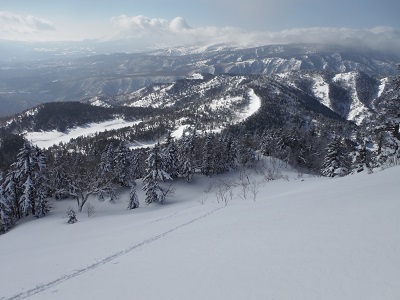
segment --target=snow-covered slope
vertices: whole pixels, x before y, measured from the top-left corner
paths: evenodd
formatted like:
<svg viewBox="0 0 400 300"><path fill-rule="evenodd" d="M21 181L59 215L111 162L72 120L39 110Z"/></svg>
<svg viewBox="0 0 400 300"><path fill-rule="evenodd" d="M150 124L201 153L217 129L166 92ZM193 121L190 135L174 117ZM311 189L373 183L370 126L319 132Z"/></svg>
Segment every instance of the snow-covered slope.
<svg viewBox="0 0 400 300"><path fill-rule="evenodd" d="M266 182L261 174L237 172L211 178L197 177L195 183L174 183L176 194L163 205L145 205L133 211L126 211L128 192L121 191L119 202L114 204L90 200L96 211L95 216L89 218L85 213L78 214L79 223L67 225L66 212L69 207L76 207L76 201L64 200L56 203L50 215L42 219L27 220L0 238L0 299L215 299L400 299L400 234L399 203L397 186L400 168L396 167L369 175L364 173L337 179L318 178L286 172L284 179ZM139 198L144 198L138 181ZM217 200L226 197L228 204Z"/></svg>
<svg viewBox="0 0 400 300"><path fill-rule="evenodd" d="M356 81L357 73L355 72L351 72L347 73L340 73L336 75L333 79L333 81L338 83L344 86L349 93L351 101L350 101L348 110L347 119L352 120L359 124L360 124L363 119L371 115L366 106L361 101L358 96L356 85Z"/></svg>
<svg viewBox="0 0 400 300"><path fill-rule="evenodd" d="M353 121L357 124L362 123L364 119L369 118L376 113L374 104L379 97L384 97L386 92L390 89L391 84L391 80L387 77L379 79L375 76L371 76L365 73L356 71L346 72L336 72L294 71L278 74L274 77L280 82L300 90L311 95L316 98L319 102L349 121Z"/></svg>

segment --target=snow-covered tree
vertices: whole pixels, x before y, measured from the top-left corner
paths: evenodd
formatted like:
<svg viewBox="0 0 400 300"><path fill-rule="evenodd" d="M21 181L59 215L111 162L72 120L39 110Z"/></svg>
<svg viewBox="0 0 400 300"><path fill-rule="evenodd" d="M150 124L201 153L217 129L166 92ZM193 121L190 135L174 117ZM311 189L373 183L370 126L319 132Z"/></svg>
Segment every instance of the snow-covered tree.
<svg viewBox="0 0 400 300"><path fill-rule="evenodd" d="M213 174L215 170L214 168L215 166L215 150L214 137L212 133L208 134L206 134L205 138L205 142L203 147L201 171L203 175L209 176Z"/></svg>
<svg viewBox="0 0 400 300"><path fill-rule="evenodd" d="M116 183L117 183L122 186L131 186L134 179L132 176L131 172L132 168L131 167L131 163L132 159L130 150L121 142L115 151L115 156L114 160L115 164L114 168L115 178Z"/></svg>
<svg viewBox="0 0 400 300"><path fill-rule="evenodd" d="M7 232L14 224L14 217L12 207L13 203L8 201L8 200L5 195L5 190L4 192L3 186L0 186L0 234L3 233Z"/></svg>
<svg viewBox="0 0 400 300"><path fill-rule="evenodd" d="M143 180L144 184L143 188L146 192L146 196L145 203L149 204L154 202L163 203L165 198L165 192L161 186L159 186L158 181L164 181L172 178L170 176L166 171L162 169L164 156L163 158L160 148L160 144L158 142L154 147L149 150L148 155L146 162L147 167L146 172L147 173Z"/></svg>
<svg viewBox="0 0 400 300"><path fill-rule="evenodd" d="M162 149L162 154L164 158L163 161L165 165L162 167L167 171L171 178L177 178L178 174L178 161L176 145L174 138L172 137L170 131L166 137L166 141Z"/></svg>
<svg viewBox="0 0 400 300"><path fill-rule="evenodd" d="M252 137L248 134L246 134L241 140L239 145L238 154L239 163L243 166L247 166L248 167L252 165L255 161L255 151L252 142Z"/></svg>
<svg viewBox="0 0 400 300"><path fill-rule="evenodd" d="M77 220L75 211L72 209L71 208L68 212L68 224L73 224L77 222L79 220Z"/></svg>
<svg viewBox="0 0 400 300"><path fill-rule="evenodd" d="M348 174L349 170L348 169L348 160L342 146L340 138L336 138L330 143L329 143L326 149L326 154L323 161L321 168L321 174L327 177L344 176Z"/></svg>
<svg viewBox="0 0 400 300"><path fill-rule="evenodd" d="M109 144L108 144L104 150L101 155L100 165L100 169L102 176L113 177L114 175L114 165L115 151L114 147L111 143Z"/></svg>
<svg viewBox="0 0 400 300"><path fill-rule="evenodd" d="M36 206L37 192L43 183L44 169L46 168L45 157L42 151L37 147L32 146L30 143L25 143L23 147L18 153L16 162L11 166L14 170L16 180L19 185L18 187L21 191L21 195L18 200L21 204L22 214L26 216L36 214Z"/></svg>
<svg viewBox="0 0 400 300"><path fill-rule="evenodd" d="M23 192L21 197L20 200L22 204L22 211L25 216L27 216L31 214L36 214L36 208L35 197L34 192L35 192L32 180L30 176L31 175L28 175L23 185Z"/></svg>
<svg viewBox="0 0 400 300"><path fill-rule="evenodd" d="M50 208L48 204L48 197L47 190L44 186L40 186L37 191L36 193L37 197L37 203L36 216L37 218L41 218L45 216L50 210Z"/></svg>
<svg viewBox="0 0 400 300"><path fill-rule="evenodd" d="M115 195L115 187L113 183L113 177L108 173L104 173L100 165L99 157L89 155L87 156L77 152L67 154L69 155L65 157L68 161L64 165L65 176L68 183L67 186L55 192L62 194L66 194L77 199L78 208L81 213L83 207L91 195L97 195L100 201L102 197L110 197L112 200Z"/></svg>
<svg viewBox="0 0 400 300"><path fill-rule="evenodd" d="M179 152L178 156L179 166L179 172L180 176L184 178L188 181L192 181L195 168L195 141L197 138L196 130L185 132L183 136L180 141Z"/></svg>
<svg viewBox="0 0 400 300"><path fill-rule="evenodd" d="M49 170L48 174L49 184L54 191L53 196L57 199L65 198L69 195L65 192L62 191L67 191L69 183L68 182L68 176L66 171L68 163L70 162L69 153L63 155L60 153L55 153L53 162Z"/></svg>
<svg viewBox="0 0 400 300"><path fill-rule="evenodd" d="M130 172L132 179L137 179L142 178L145 176L146 172L146 166L145 161L146 157L146 153L144 149L138 149L133 152L132 157L131 164L130 162L131 167Z"/></svg>
<svg viewBox="0 0 400 300"><path fill-rule="evenodd" d="M139 207L139 200L136 191L135 185L132 185L130 191L129 197L129 201L127 209L134 209Z"/></svg>
<svg viewBox="0 0 400 300"><path fill-rule="evenodd" d="M22 211L19 199L19 195L17 179L16 179L14 170L12 171L7 174L1 186L2 188L2 193L10 207L12 211L12 215L13 215L15 219L20 219L22 216Z"/></svg>

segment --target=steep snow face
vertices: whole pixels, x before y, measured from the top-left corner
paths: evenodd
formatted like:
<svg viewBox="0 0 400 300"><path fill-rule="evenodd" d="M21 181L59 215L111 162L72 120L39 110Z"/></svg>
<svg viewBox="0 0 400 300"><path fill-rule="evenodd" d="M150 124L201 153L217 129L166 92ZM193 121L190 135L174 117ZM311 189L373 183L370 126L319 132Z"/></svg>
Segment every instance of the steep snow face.
<svg viewBox="0 0 400 300"><path fill-rule="evenodd" d="M313 81L312 89L315 96L320 99L320 102L324 105L331 109L332 109L330 97L329 99L329 83L325 81L325 79L320 75L315 75L313 78L314 83Z"/></svg>
<svg viewBox="0 0 400 300"><path fill-rule="evenodd" d="M380 81L380 83L378 91L377 98L381 97L383 93L385 90L387 84L389 80L389 78L382 78Z"/></svg>
<svg viewBox="0 0 400 300"><path fill-rule="evenodd" d="M346 89L350 91L351 98L351 102L349 107L349 111L346 119L353 121L357 124L359 124L367 117L371 115L369 110L360 100L357 93L356 84L356 80L357 72L350 72L346 73L339 73L334 76L333 81L345 85Z"/></svg>
<svg viewBox="0 0 400 300"><path fill-rule="evenodd" d="M89 218L84 212L77 214L78 223L67 225L66 213L69 207L76 208L76 201L72 199L52 202L54 208L49 215L41 219L26 220L4 235L0 235L1 299L99 299L236 299L324 299L328 300L345 299L398 299L400 294L400 237L398 233L400 226L398 192L399 166L369 175L363 173L342 178L330 179L304 175L300 178L287 169L280 169L287 180L283 179L267 182L259 171L234 172L211 178L198 176L194 184L174 182L175 196L167 200L165 205L144 205L134 210L126 210L129 192L121 189L117 203L99 202L95 198L88 199L95 208L95 216ZM136 189L140 201L145 198L139 180ZM226 190L227 206L216 198ZM268 157L263 168L273 167ZM245 186L250 187L247 196L242 192Z"/></svg>

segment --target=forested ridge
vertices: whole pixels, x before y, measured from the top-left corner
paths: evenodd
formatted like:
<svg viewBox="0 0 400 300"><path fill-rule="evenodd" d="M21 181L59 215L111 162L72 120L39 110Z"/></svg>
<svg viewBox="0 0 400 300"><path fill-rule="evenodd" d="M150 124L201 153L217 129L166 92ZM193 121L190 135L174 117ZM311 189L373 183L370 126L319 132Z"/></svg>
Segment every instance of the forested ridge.
<svg viewBox="0 0 400 300"><path fill-rule="evenodd" d="M129 209L135 209L142 203L163 203L172 193L169 182L176 180L193 181L196 175L211 176L239 168L253 168L257 160L263 155L278 159L302 172L330 177L343 176L358 172L373 172L373 168L385 168L399 163L399 115L398 78L393 87L379 102L376 114L359 125L348 121L316 100L304 91L280 83L267 77L238 77L230 76L212 77L192 83L186 80L179 81L177 86L164 90L164 97L158 84L156 94L153 87L139 96L131 94L128 104L148 98L152 101L162 100L169 105L160 108L119 106L108 108L79 103L48 103L16 118L2 129L0 152L2 159L2 174L0 180L0 232L5 232L12 228L18 220L29 216L44 217L51 209L48 204L48 197L59 199L74 197L77 202L77 209L81 211L90 196L95 195L101 201L116 201L120 187L130 189ZM74 126L105 120L116 117L142 121L138 124L117 130L112 130L78 138L46 149L40 149L24 139L19 133L26 129L39 130L65 130ZM239 123L235 123L235 113L250 103L248 90L253 91L261 100L261 106L257 112ZM131 149L130 145L136 140L155 140L155 147ZM138 199L135 190L137 180L144 180L145 199ZM260 170L269 181L279 178L280 170ZM175 138L170 134L178 125L186 128L181 138ZM229 100L226 105L220 106L213 104L214 99ZM210 83L205 93L198 86ZM366 89L365 95L372 93Z"/></svg>

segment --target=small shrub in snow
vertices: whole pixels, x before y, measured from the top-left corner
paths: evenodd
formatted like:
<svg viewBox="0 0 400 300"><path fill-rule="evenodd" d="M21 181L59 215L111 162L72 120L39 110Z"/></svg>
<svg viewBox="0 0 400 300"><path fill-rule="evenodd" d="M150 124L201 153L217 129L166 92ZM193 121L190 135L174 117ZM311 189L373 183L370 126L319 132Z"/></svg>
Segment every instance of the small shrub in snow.
<svg viewBox="0 0 400 300"><path fill-rule="evenodd" d="M75 211L72 209L70 209L68 213L68 224L73 224L77 222L79 220L77 220Z"/></svg>

